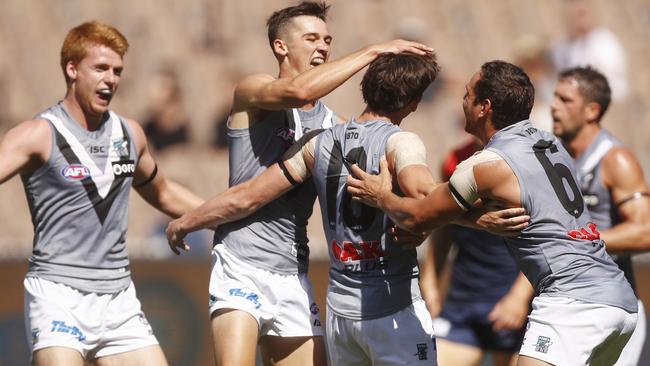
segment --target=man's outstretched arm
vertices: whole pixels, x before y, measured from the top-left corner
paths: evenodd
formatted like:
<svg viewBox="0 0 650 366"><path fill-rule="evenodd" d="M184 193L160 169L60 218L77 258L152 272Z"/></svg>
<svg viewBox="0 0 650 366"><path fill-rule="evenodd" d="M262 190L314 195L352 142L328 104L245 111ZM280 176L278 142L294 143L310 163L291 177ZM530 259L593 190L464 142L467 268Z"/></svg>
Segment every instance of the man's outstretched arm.
<svg viewBox="0 0 650 366"><path fill-rule="evenodd" d="M308 148L313 148L316 131L306 135L289 150L281 162L272 165L259 175L248 181L232 187L214 197L195 209L170 222L166 230L169 245L175 253L179 254L177 248L187 248L184 238L187 234L202 229L211 228L246 217L293 188L310 177L310 169L313 164L309 157L305 158L302 154L307 154Z"/></svg>

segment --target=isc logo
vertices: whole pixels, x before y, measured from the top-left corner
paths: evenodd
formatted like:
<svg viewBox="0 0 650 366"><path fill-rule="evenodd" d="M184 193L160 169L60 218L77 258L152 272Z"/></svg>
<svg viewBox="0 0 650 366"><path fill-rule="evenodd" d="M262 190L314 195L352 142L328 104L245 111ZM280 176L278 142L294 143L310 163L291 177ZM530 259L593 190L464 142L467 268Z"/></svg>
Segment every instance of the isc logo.
<svg viewBox="0 0 650 366"><path fill-rule="evenodd" d="M125 176L128 177L132 177L135 171L135 164L133 160L126 160L122 161L112 162L112 167L113 173L115 177Z"/></svg>
<svg viewBox="0 0 650 366"><path fill-rule="evenodd" d="M65 166L61 171L61 175L67 180L72 181L78 181L90 176L90 170L86 166L79 164L73 164Z"/></svg>

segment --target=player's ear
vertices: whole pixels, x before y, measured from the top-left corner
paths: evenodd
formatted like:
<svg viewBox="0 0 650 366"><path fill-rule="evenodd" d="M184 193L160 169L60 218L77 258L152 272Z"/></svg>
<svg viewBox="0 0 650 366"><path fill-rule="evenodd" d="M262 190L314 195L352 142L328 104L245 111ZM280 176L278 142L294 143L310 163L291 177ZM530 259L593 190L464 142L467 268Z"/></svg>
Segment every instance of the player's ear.
<svg viewBox="0 0 650 366"><path fill-rule="evenodd" d="M596 121L597 123L601 110L601 106L600 104L595 102L591 102L586 105L585 110L587 121L592 122L592 121Z"/></svg>
<svg viewBox="0 0 650 366"><path fill-rule="evenodd" d="M484 117L488 115L491 112L492 108L492 104L490 99L484 99L484 100L480 102L481 108L480 108L478 116L480 117Z"/></svg>
<svg viewBox="0 0 650 366"><path fill-rule="evenodd" d="M73 81L76 80L78 72L76 65L72 61L68 61L66 64L65 68L66 76L67 74L69 80Z"/></svg>
<svg viewBox="0 0 650 366"><path fill-rule="evenodd" d="M275 39L273 42L273 49L275 54L281 56L287 56L288 52L288 49L286 44L283 40L279 39Z"/></svg>

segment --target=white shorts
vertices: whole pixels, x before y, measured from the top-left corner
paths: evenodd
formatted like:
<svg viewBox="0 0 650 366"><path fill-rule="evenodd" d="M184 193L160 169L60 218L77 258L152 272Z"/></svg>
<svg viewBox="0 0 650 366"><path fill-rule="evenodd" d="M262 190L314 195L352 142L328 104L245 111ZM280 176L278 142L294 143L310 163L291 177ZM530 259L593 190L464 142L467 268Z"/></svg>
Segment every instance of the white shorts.
<svg viewBox="0 0 650 366"><path fill-rule="evenodd" d="M210 316L218 309L234 309L243 311L252 315L258 322L260 336L268 335L286 337L311 336L322 336L324 332L321 325L319 309L313 297L311 284L306 274L285 275L274 273L254 267L237 258L226 249L224 245L219 244L215 246L212 252L212 266L209 287L210 300L209 305Z"/></svg>
<svg viewBox="0 0 650 366"><path fill-rule="evenodd" d="M330 364L334 366L370 365L379 366L432 365L437 365L437 355L432 320L423 300L419 300L396 313L381 318L365 320L355 320L344 318L335 314L329 308L327 314L327 351Z"/></svg>
<svg viewBox="0 0 650 366"><path fill-rule="evenodd" d="M71 348L80 352L84 358L91 359L126 352L145 347L158 344L152 330L141 309L141 305L136 295L133 283L125 290L114 294L103 294L83 292L62 284L34 277L27 277L24 281L25 295L25 323L29 346L32 353L40 349L55 346Z"/></svg>
<svg viewBox="0 0 650 366"><path fill-rule="evenodd" d="M532 304L532 309L521 349L520 354L544 361L559 366L588 365L613 365L633 333L637 320L637 313L629 313L621 308L598 304L593 304L573 299L558 297L534 297Z"/></svg>
<svg viewBox="0 0 650 366"><path fill-rule="evenodd" d="M645 342L646 332L646 316L644 307L642 302L639 299L638 304L638 315L636 327L630 339L624 348L618 360L613 366L638 366Z"/></svg>

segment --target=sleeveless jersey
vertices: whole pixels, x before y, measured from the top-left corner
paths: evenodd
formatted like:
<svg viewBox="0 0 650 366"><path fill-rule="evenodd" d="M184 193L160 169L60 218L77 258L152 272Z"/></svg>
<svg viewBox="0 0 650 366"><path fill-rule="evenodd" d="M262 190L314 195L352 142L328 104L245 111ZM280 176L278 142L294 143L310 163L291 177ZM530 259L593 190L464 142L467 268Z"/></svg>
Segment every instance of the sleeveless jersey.
<svg viewBox="0 0 650 366"><path fill-rule="evenodd" d="M523 272L535 288L537 295L566 297L588 302L618 307L630 312L637 312L637 299L622 272L607 253L588 212L576 182L574 161L554 135L534 128L529 121L525 120L498 131L490 140L486 147L500 155L510 166L518 179L521 192L521 203L531 217L531 223L517 238L506 238L509 247Z"/></svg>
<svg viewBox="0 0 650 366"><path fill-rule="evenodd" d="M601 129L595 140L590 144L586 150L576 161L578 182L588 210L593 220L601 230L608 229L622 221L612 200L609 190L603 186L601 167L601 161L610 148L617 146L622 146L622 143L606 131ZM636 289L634 274L630 255L615 256L611 256L624 273L626 277L634 289Z"/></svg>
<svg viewBox="0 0 650 366"><path fill-rule="evenodd" d="M445 299L452 302L495 303L507 293L518 276L519 271L515 262L509 252L502 237L480 230L454 225L452 231L452 239L458 250L452 266L451 282ZM458 164L472 155L481 148L475 140L471 140L451 152L443 162L442 177L447 182Z"/></svg>
<svg viewBox="0 0 650 366"><path fill-rule="evenodd" d="M65 110L63 103L59 103L37 116L49 121L52 131L52 147L49 160L32 174L21 176L28 201L35 232L29 270L26 276L38 277L67 285L83 291L102 293L113 293L126 289L130 283L129 263L125 242L129 194L137 159L136 149L131 139L131 132L126 123L112 111L105 114L105 120L98 131L89 131L80 126Z"/></svg>
<svg viewBox="0 0 650 366"><path fill-rule="evenodd" d="M312 213L316 196L313 184L309 181L271 202L246 218L219 226L215 234L215 244L225 244L230 252L248 263L271 272L285 274L307 273L309 252L306 230L308 220ZM270 111L264 119L245 129L233 129L228 127L230 182L231 186L250 180L278 161L299 135L310 130L331 127L333 113L319 100L311 110L293 109Z"/></svg>
<svg viewBox="0 0 650 366"><path fill-rule="evenodd" d="M355 163L370 174L378 174L380 157L386 154L386 143L389 137L400 130L398 126L384 121L371 121L361 124L352 120L322 133L317 137L315 149L315 165L312 175L317 189L330 260L329 285L327 299L328 308L339 316L351 319L369 319L381 317L397 312L420 298L418 282L418 267L415 248L406 250L391 242L386 232L391 223L386 215L380 210L353 202L346 189L346 180L349 173L349 164Z"/></svg>

